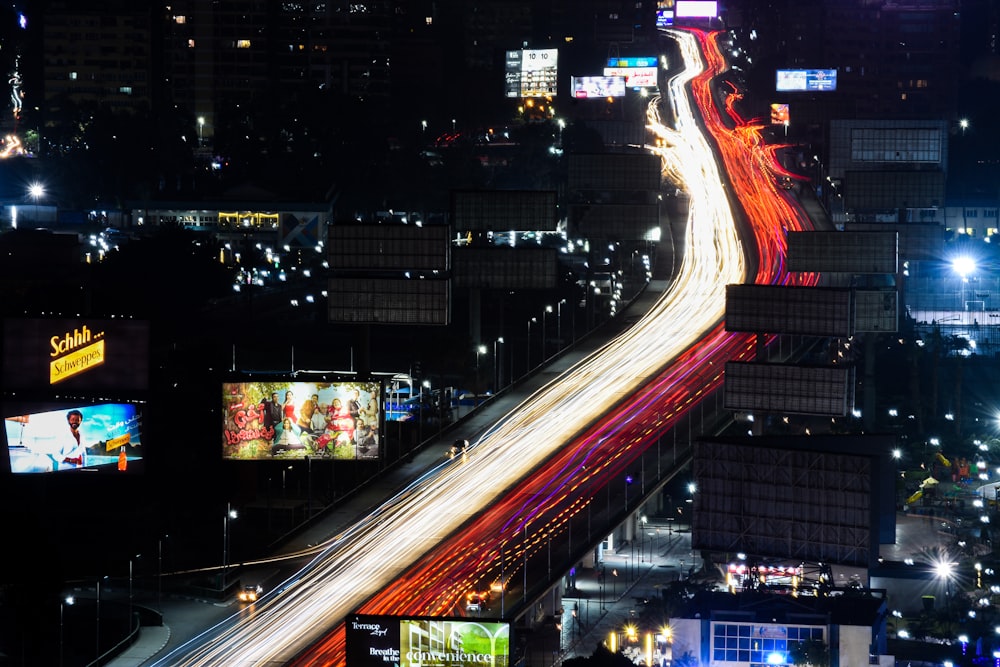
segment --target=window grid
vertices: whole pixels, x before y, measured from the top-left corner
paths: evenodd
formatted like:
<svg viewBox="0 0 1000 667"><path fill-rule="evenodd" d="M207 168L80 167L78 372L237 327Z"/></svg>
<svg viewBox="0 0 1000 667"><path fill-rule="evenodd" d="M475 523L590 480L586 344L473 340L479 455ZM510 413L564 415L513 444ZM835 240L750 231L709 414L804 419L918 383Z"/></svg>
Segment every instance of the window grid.
<svg viewBox="0 0 1000 667"><path fill-rule="evenodd" d="M749 663L750 667L774 667L774 663L769 663L768 657L775 653L784 653L786 661L788 651L797 643L812 639L824 641L824 631L823 627L802 626L758 625L727 623L718 623L713 626L712 656L713 662L732 662ZM770 636L764 636L765 631Z"/></svg>

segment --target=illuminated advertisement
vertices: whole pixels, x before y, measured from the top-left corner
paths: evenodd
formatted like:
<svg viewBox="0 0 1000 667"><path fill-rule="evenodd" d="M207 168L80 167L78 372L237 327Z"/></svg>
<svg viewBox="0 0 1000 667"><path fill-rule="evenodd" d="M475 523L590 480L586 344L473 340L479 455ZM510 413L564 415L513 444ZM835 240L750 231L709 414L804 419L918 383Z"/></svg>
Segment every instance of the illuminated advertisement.
<svg viewBox="0 0 1000 667"><path fill-rule="evenodd" d="M788 125L790 121L789 108L789 104L774 103L770 105L770 118L771 124Z"/></svg>
<svg viewBox="0 0 1000 667"><path fill-rule="evenodd" d="M555 97L557 92L558 49L529 50L506 51L505 72L505 96L513 98L522 97Z"/></svg>
<svg viewBox="0 0 1000 667"><path fill-rule="evenodd" d="M623 77L626 87L633 88L657 88L657 76L658 68L654 66L652 67L608 67L604 68L604 73L605 77Z"/></svg>
<svg viewBox="0 0 1000 667"><path fill-rule="evenodd" d="M801 69L799 70L776 70L776 92L798 91L812 92L819 91L827 92L836 90L837 80L837 69Z"/></svg>
<svg viewBox="0 0 1000 667"><path fill-rule="evenodd" d="M139 470L143 458L142 441L142 406L132 403L66 404L22 404L8 403L2 408L10 469L12 473L42 473L81 470L105 470L122 472Z"/></svg>
<svg viewBox="0 0 1000 667"><path fill-rule="evenodd" d="M345 620L346 632L346 663L354 667L510 667L510 624L505 622L460 618L414 618L383 616L351 615Z"/></svg>
<svg viewBox="0 0 1000 667"><path fill-rule="evenodd" d="M673 10L657 10L656 17L656 27L659 28L672 27L674 23L674 14Z"/></svg>
<svg viewBox="0 0 1000 667"><path fill-rule="evenodd" d="M378 460L380 453L382 413L379 382L312 382L282 380L274 381L223 383L223 458L233 460L300 459L308 456L341 460Z"/></svg>
<svg viewBox="0 0 1000 667"><path fill-rule="evenodd" d="M714 18L718 16L718 1L694 0L676 0L674 9L676 18Z"/></svg>
<svg viewBox="0 0 1000 667"><path fill-rule="evenodd" d="M612 57L607 60L607 67L618 68L642 68L657 67L658 61L656 57L652 56L650 57Z"/></svg>
<svg viewBox="0 0 1000 667"><path fill-rule="evenodd" d="M620 76L602 77L591 76L571 77L572 97L581 99L592 98L623 97L626 92L625 78Z"/></svg>
<svg viewBox="0 0 1000 667"><path fill-rule="evenodd" d="M101 389L144 390L148 388L149 327L147 322L132 320L80 319L6 319L4 325L2 385L7 389L18 389L52 387L62 390L97 390Z"/></svg>

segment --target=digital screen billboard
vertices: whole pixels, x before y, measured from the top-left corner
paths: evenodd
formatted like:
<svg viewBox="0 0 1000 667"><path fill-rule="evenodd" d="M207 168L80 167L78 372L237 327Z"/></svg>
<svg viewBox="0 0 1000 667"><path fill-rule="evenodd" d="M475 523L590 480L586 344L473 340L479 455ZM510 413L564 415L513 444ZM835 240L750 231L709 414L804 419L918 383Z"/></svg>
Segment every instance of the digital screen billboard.
<svg viewBox="0 0 1000 667"><path fill-rule="evenodd" d="M596 98L601 99L609 97L624 97L626 92L625 78L620 76L603 77L593 76L585 76L583 77L571 77L572 96L579 99Z"/></svg>
<svg viewBox="0 0 1000 667"><path fill-rule="evenodd" d="M820 91L824 92L835 91L837 84L837 69L799 69L795 70L776 70L776 92L797 92L813 92Z"/></svg>
<svg viewBox="0 0 1000 667"><path fill-rule="evenodd" d="M554 97L557 93L558 49L547 49L533 50L526 49L506 52L505 71L505 97Z"/></svg>
<svg viewBox="0 0 1000 667"><path fill-rule="evenodd" d="M658 59L654 56L649 57L612 57L607 60L607 67L618 68L646 68L658 66Z"/></svg>
<svg viewBox="0 0 1000 667"><path fill-rule="evenodd" d="M149 326L147 321L78 318L74 319L9 318L4 323L2 380L5 389L27 389L52 388L87 391L107 389L132 391L149 389Z"/></svg>
<svg viewBox="0 0 1000 667"><path fill-rule="evenodd" d="M224 383L222 388L223 412L223 458L234 460L300 459L308 456L341 460L377 460L380 454L382 415L379 382L323 382L278 380Z"/></svg>
<svg viewBox="0 0 1000 667"><path fill-rule="evenodd" d="M788 125L790 121L789 104L773 103L770 106L770 118L771 124Z"/></svg>
<svg viewBox="0 0 1000 667"><path fill-rule="evenodd" d="M423 618L359 615L350 615L346 620L346 663L354 667L427 667L432 665L454 667L510 667L510 623L468 618Z"/></svg>
<svg viewBox="0 0 1000 667"><path fill-rule="evenodd" d="M143 404L114 402L85 404L74 403L6 402L3 406L3 418L11 473L41 473L86 470L141 471L142 459Z"/></svg>
<svg viewBox="0 0 1000 667"><path fill-rule="evenodd" d="M718 2L713 0L712 1L702 0L676 0L674 8L676 18L714 18L718 16Z"/></svg>
<svg viewBox="0 0 1000 667"><path fill-rule="evenodd" d="M608 67L604 68L604 75L607 77L623 77L627 88L657 88L657 77L658 67L652 67Z"/></svg>

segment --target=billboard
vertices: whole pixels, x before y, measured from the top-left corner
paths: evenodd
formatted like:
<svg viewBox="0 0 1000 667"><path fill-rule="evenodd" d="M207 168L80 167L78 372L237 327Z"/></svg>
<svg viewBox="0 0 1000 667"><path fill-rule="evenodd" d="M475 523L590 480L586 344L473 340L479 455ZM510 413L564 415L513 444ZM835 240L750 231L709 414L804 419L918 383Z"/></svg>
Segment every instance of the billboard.
<svg viewBox="0 0 1000 667"><path fill-rule="evenodd" d="M650 67L604 67L604 77L622 77L625 82L625 86L631 88L654 88L658 87L657 78L658 69L655 65Z"/></svg>
<svg viewBox="0 0 1000 667"><path fill-rule="evenodd" d="M700 0L676 0L675 5L675 18L714 18L718 16L718 2L714 1Z"/></svg>
<svg viewBox="0 0 1000 667"><path fill-rule="evenodd" d="M654 68L658 66L658 59L654 56L649 57L610 57L607 61L607 67L618 68L647 68L652 67Z"/></svg>
<svg viewBox="0 0 1000 667"><path fill-rule="evenodd" d="M790 121L789 104L773 103L770 106L770 120L771 124L789 125Z"/></svg>
<svg viewBox="0 0 1000 667"><path fill-rule="evenodd" d="M99 403L35 402L18 402L8 401L3 404L4 431L7 444L9 469L14 474L61 472L80 470L107 470L120 472L141 470L142 458L143 404L116 402Z"/></svg>
<svg viewBox="0 0 1000 667"><path fill-rule="evenodd" d="M571 77L571 88L573 97L579 99L596 98L601 99L609 97L623 97L626 92L626 85L624 76L585 76L581 77Z"/></svg>
<svg viewBox="0 0 1000 667"><path fill-rule="evenodd" d="M351 615L345 620L346 636L346 663L354 667L384 667L389 664L398 667L425 667L429 665L447 665L451 667L479 667L483 665L494 667L510 667L510 624L506 622L467 618L425 618L361 615Z"/></svg>
<svg viewBox="0 0 1000 667"><path fill-rule="evenodd" d="M340 460L377 460L380 454L382 415L380 382L343 382L275 380L224 383L222 388L223 414L222 432L223 458L231 460L248 460L301 459L307 456Z"/></svg>
<svg viewBox="0 0 1000 667"><path fill-rule="evenodd" d="M797 91L815 92L820 91L835 91L837 83L837 69L798 69L794 70L776 70L776 91L780 92Z"/></svg>
<svg viewBox="0 0 1000 667"><path fill-rule="evenodd" d="M92 391L106 389L140 391L148 389L149 363L149 327L147 321L79 318L75 319L10 318L4 321L2 384L6 390L53 388L64 390Z"/></svg>
<svg viewBox="0 0 1000 667"><path fill-rule="evenodd" d="M510 98L523 97L554 97L557 93L558 49L546 49L534 50L524 49L506 52L505 77L505 96Z"/></svg>

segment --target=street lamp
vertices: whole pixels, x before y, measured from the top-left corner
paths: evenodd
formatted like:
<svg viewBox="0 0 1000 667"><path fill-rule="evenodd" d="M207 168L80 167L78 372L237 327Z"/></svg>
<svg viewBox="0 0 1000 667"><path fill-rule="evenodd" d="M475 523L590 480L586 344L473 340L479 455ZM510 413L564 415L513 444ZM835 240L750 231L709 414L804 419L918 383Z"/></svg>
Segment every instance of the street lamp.
<svg viewBox="0 0 1000 667"><path fill-rule="evenodd" d="M531 325L537 322L537 318L533 317L527 321L527 335L526 348L527 352L526 357L526 375L531 369Z"/></svg>
<svg viewBox="0 0 1000 667"><path fill-rule="evenodd" d="M231 503L227 503L227 510L224 516L223 562L222 579L222 585L223 593L225 590L228 571L229 532L229 521L238 517L237 511L231 507Z"/></svg>
<svg viewBox="0 0 1000 667"><path fill-rule="evenodd" d="M504 343L504 338L501 336L494 341L494 371L495 385L494 392L499 392L502 386L502 365L500 362L498 345Z"/></svg>
<svg viewBox="0 0 1000 667"><path fill-rule="evenodd" d="M558 351L562 350L563 346L561 330L561 310L562 306L566 303L566 299L563 299L558 302L557 307L557 339Z"/></svg>
<svg viewBox="0 0 1000 667"><path fill-rule="evenodd" d="M486 353L487 349L485 345L479 344L476 349L476 364L475 368L478 373L480 366L480 359L481 355Z"/></svg>
<svg viewBox="0 0 1000 667"><path fill-rule="evenodd" d="M546 340L546 334L547 330L546 321L546 316L554 311L551 305L546 305L542 315L541 351L541 357L543 362L547 359Z"/></svg>
<svg viewBox="0 0 1000 667"><path fill-rule="evenodd" d="M198 134L198 142L199 148L203 143L203 128L205 124L205 120L204 116L200 116L197 118Z"/></svg>
<svg viewBox="0 0 1000 667"><path fill-rule="evenodd" d="M964 118L959 121L959 125L962 131L962 135L965 136L966 131L969 126L969 122L968 119Z"/></svg>
<svg viewBox="0 0 1000 667"><path fill-rule="evenodd" d="M45 190L44 186L36 181L29 185L28 194L32 198L34 205L34 211L33 220L37 225L38 219L38 199L45 195Z"/></svg>
<svg viewBox="0 0 1000 667"><path fill-rule="evenodd" d="M64 654L64 610L65 606L71 606L76 602L73 596L68 596L60 602L60 620L59 643L59 665L62 666L64 662L63 658Z"/></svg>

